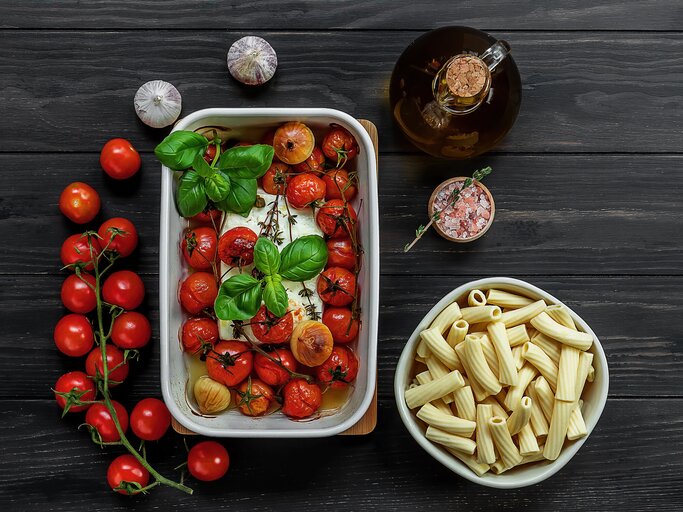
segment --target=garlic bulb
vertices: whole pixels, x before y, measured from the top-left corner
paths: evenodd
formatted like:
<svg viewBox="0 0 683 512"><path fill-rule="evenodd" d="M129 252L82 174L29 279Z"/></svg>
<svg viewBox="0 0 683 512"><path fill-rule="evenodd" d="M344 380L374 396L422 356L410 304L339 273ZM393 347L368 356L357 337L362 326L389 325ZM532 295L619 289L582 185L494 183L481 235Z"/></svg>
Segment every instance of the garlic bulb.
<svg viewBox="0 0 683 512"><path fill-rule="evenodd" d="M214 414L222 411L226 409L230 403L231 399L231 394L229 389L224 385L212 379L207 375L203 375L198 378L194 385L194 395L201 414Z"/></svg>
<svg viewBox="0 0 683 512"><path fill-rule="evenodd" d="M255 36L246 36L234 42L228 52L227 60L229 71L234 78L243 83L249 85L260 85L271 79L274 74L278 64L276 53L270 44L262 38Z"/></svg>
<svg viewBox="0 0 683 512"><path fill-rule="evenodd" d="M154 128L162 128L173 124L178 118L180 114L182 105L181 95L173 85L167 82L159 80L153 80L142 85L135 94L134 102L136 113L143 123Z"/></svg>

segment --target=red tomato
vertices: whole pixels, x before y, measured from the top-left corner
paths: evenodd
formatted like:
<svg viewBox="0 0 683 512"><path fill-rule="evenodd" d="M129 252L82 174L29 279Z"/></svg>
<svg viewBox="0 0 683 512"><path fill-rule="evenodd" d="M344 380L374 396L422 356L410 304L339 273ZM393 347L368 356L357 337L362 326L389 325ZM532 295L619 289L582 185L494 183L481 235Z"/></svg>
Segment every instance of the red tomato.
<svg viewBox="0 0 683 512"><path fill-rule="evenodd" d="M266 193L275 195L278 194L284 194L287 186L287 173L290 172L290 167L283 163L279 162L273 162L269 168L260 180L261 186Z"/></svg>
<svg viewBox="0 0 683 512"><path fill-rule="evenodd" d="M257 375L262 381L271 386L279 386L287 383L290 379L290 374L287 370L297 372L297 362L292 352L289 349L277 348L267 354L276 361L270 359L261 353L257 353L254 360L254 368Z"/></svg>
<svg viewBox="0 0 683 512"><path fill-rule="evenodd" d="M337 167L342 167L348 161L352 159L357 155L359 150L358 145L355 139L348 130L336 124L332 124L329 130L323 139L322 146L322 150L326 157L334 162Z"/></svg>
<svg viewBox="0 0 683 512"><path fill-rule="evenodd" d="M142 303L145 293L145 288L141 279L135 272L125 270L115 272L108 277L104 283L102 289L102 297L106 303L117 305L126 310L131 310L137 308Z"/></svg>
<svg viewBox="0 0 683 512"><path fill-rule="evenodd" d="M97 192L90 186L82 182L75 182L68 185L61 194L59 200L59 208L62 214L72 221L78 224L84 224L93 220L98 213L101 205L100 198Z"/></svg>
<svg viewBox="0 0 683 512"><path fill-rule="evenodd" d="M260 142L262 144L273 146L275 133L277 128L273 128L265 133Z"/></svg>
<svg viewBox="0 0 683 512"><path fill-rule="evenodd" d="M217 226L219 225L222 213L221 211L217 209L211 204L203 211L190 218L193 221L197 223L213 225Z"/></svg>
<svg viewBox="0 0 683 512"><path fill-rule="evenodd" d="M339 199L333 199L328 201L323 205L319 209L316 216L316 222L322 231L331 238L345 238L355 231L357 216L355 211L351 205Z"/></svg>
<svg viewBox="0 0 683 512"><path fill-rule="evenodd" d="M117 430L109 410L105 404L101 403L96 403L91 406L86 413L85 422L95 428L99 432L102 442L115 442L120 440L120 436ZM124 433L127 431L129 420L127 410L118 402L112 400L112 404L121 428Z"/></svg>
<svg viewBox="0 0 683 512"><path fill-rule="evenodd" d="M57 347L63 354L73 357L81 357L88 353L94 344L94 336L92 327L86 316L79 314L68 314L60 319L56 325L54 331L54 340Z"/></svg>
<svg viewBox="0 0 683 512"><path fill-rule="evenodd" d="M80 276L75 274L69 275L62 284L61 293L61 299L65 307L73 313L87 314L96 308L96 295L94 289L96 282L94 276L81 271Z"/></svg>
<svg viewBox="0 0 683 512"><path fill-rule="evenodd" d="M217 240L216 231L210 227L197 227L195 228L186 230L185 234L181 243L181 247L185 260L189 266L197 270L212 270L212 263L214 262L217 248Z"/></svg>
<svg viewBox="0 0 683 512"><path fill-rule="evenodd" d="M108 469L107 474L108 483L111 488L121 494L127 495L130 494L137 494L136 486L121 484L124 482L136 483L143 487L147 486L149 479L149 472L132 454L124 454L113 460Z"/></svg>
<svg viewBox="0 0 683 512"><path fill-rule="evenodd" d="M286 197L291 207L298 209L302 209L324 199L326 191L325 182L313 173L301 173L291 178L287 186Z"/></svg>
<svg viewBox="0 0 683 512"><path fill-rule="evenodd" d="M197 479L203 481L214 481L219 479L227 473L229 466L229 456L227 451L220 443L213 441L203 441L192 447L188 455L187 467L191 475Z"/></svg>
<svg viewBox="0 0 683 512"><path fill-rule="evenodd" d="M188 312L192 314L199 314L202 310L212 308L215 300L218 293L218 289L214 275L206 272L195 272L187 277L181 284L179 294L182 307Z"/></svg>
<svg viewBox="0 0 683 512"><path fill-rule="evenodd" d="M96 391L95 384L84 372L78 371L74 371L62 375L57 381L54 388L56 401L61 409L65 409L67 402L71 403L72 399L78 399L84 402L95 400ZM68 412L79 412L89 408L91 404L83 405L70 405ZM72 396L67 398L58 393L72 394Z"/></svg>
<svg viewBox="0 0 683 512"><path fill-rule="evenodd" d="M138 349L143 347L148 343L151 338L151 326L149 321L143 314L133 311L129 311L123 313L116 318L113 323L113 328L111 336L111 340L121 349Z"/></svg>
<svg viewBox="0 0 683 512"><path fill-rule="evenodd" d="M98 230L98 234L101 238L101 245L109 251L116 252L122 257L127 257L133 252L137 245L138 241L138 236L137 231L133 223L127 219L118 217L109 219L102 224Z"/></svg>
<svg viewBox="0 0 683 512"><path fill-rule="evenodd" d="M147 441L154 441L158 440L165 435L171 423L171 416L169 411L164 402L155 398L145 398L136 404L131 413L131 428L134 433L139 439Z"/></svg>
<svg viewBox="0 0 683 512"><path fill-rule="evenodd" d="M327 241L328 256L327 267L341 267L350 270L354 270L356 262L356 256L354 252L353 245L349 238L335 238Z"/></svg>
<svg viewBox="0 0 683 512"><path fill-rule="evenodd" d="M103 147L100 156L100 163L104 171L113 179L120 180L128 178L132 176L139 170L141 163L140 155L130 142L125 139L120 138L110 139Z"/></svg>
<svg viewBox="0 0 683 512"><path fill-rule="evenodd" d="M252 264L254 256L253 254L255 244L259 236L251 229L244 227L235 227L225 232L220 238L218 242L218 257L224 263L231 266L240 266Z"/></svg>
<svg viewBox="0 0 683 512"><path fill-rule="evenodd" d="M350 202L356 195L357 191L355 184L355 177L350 177L348 172L343 169L335 169L326 173L323 178L326 185L326 199L342 199Z"/></svg>
<svg viewBox="0 0 683 512"><path fill-rule="evenodd" d="M329 358L323 364L316 368L316 377L320 383L328 383L331 388L343 388L356 379L358 371L358 361L354 353L346 347L342 346L335 346Z"/></svg>
<svg viewBox="0 0 683 512"><path fill-rule="evenodd" d="M75 264L80 264L86 270L92 270L94 267L93 261L101 251L101 247L98 239L94 237L89 237L93 248L92 258L91 255L87 237L81 234L76 234L68 237L63 243L60 252L61 261L64 266Z"/></svg>
<svg viewBox="0 0 683 512"><path fill-rule="evenodd" d="M210 144L207 148L205 152L203 157L206 162L210 164L212 163L215 157L217 150L217 148L215 144Z"/></svg>
<svg viewBox="0 0 683 512"><path fill-rule="evenodd" d="M307 159L300 163L293 166L294 171L299 172L307 172L322 173L324 170L325 161L325 157L322 151L319 147L315 146L311 154Z"/></svg>
<svg viewBox="0 0 683 512"><path fill-rule="evenodd" d="M129 372L129 363L122 364L124 359L124 353L115 346L107 343L106 347L107 367L109 371L108 377L110 387L116 386L125 380ZM87 374L93 378L97 375L104 376L104 366L100 347L96 347L87 355L85 366Z"/></svg>
<svg viewBox="0 0 683 512"><path fill-rule="evenodd" d="M317 283L317 291L323 301L328 304L335 306L344 306L353 302L354 297L356 290L356 279L353 273L345 269L338 267L331 267L321 273Z"/></svg>
<svg viewBox="0 0 683 512"><path fill-rule="evenodd" d="M253 142L243 141L239 141L233 146L231 147L246 147L253 146L254 144Z"/></svg>
<svg viewBox="0 0 683 512"><path fill-rule="evenodd" d="M193 354L199 352L208 343L212 348L218 340L219 336L219 329L216 321L210 318L204 317L188 318L182 326L181 335L181 340L184 350Z"/></svg>
<svg viewBox="0 0 683 512"><path fill-rule="evenodd" d="M322 398L321 388L316 383L308 383L304 378L298 378L289 381L285 386L283 391L284 403L282 410L283 413L291 418L305 418L310 416L318 410L321 404Z"/></svg>
<svg viewBox="0 0 683 512"><path fill-rule="evenodd" d="M250 323L254 336L263 343L272 344L279 344L288 342L291 337L293 329L293 316L291 312L286 313L283 317L277 317L268 311L265 305L262 305L256 315L251 319Z"/></svg>
<svg viewBox="0 0 683 512"><path fill-rule="evenodd" d="M322 322L330 329L335 343L349 343L357 338L359 330L359 321L353 317L352 311L348 308L343 308L329 307L325 309L322 318Z"/></svg>
<svg viewBox="0 0 683 512"><path fill-rule="evenodd" d="M220 341L206 358L207 373L212 379L222 383L228 387L232 387L237 385L245 379L251 373L253 366L253 354L246 343L235 340L229 341Z"/></svg>
<svg viewBox="0 0 683 512"><path fill-rule="evenodd" d="M275 398L272 388L260 380L250 377L240 385L237 391L238 401L237 405L240 409L241 413L248 416L261 416L266 414Z"/></svg>

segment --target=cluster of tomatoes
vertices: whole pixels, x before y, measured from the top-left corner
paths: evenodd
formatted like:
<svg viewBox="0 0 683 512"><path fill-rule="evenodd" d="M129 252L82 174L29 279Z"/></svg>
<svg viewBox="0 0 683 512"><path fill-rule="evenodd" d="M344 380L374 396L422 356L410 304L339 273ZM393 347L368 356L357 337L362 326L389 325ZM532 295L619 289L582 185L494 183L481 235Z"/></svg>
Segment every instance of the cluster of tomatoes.
<svg viewBox="0 0 683 512"><path fill-rule="evenodd" d="M317 292L326 305L322 318L335 344L328 359L314 368L315 383L296 373L304 370L288 345L295 327L292 311L277 318L263 306L248 323L254 336L265 351L254 351L249 344L238 340L222 340L211 309L218 292L220 262L232 267L252 264L258 234L247 227L234 227L217 237L221 212L210 207L204 212L190 219L193 226L186 231L180 245L186 264L194 271L180 284L179 299L184 310L191 315L182 326L180 336L184 351L205 357L208 377L233 390L239 410L250 417L264 415L281 401L283 414L293 418L304 418L316 413L323 399L320 384L334 388L345 388L356 379L359 360L347 345L357 338L359 330L358 314L351 309L355 305L359 250L355 241L357 215L350 202L357 193L355 175L341 167L357 155L358 146L352 135L342 127L333 124L323 139L322 147L312 145L312 133L303 123L286 123L287 134L293 142L290 146L293 153L299 147L311 144L310 156L298 164L288 165L278 158L278 129L267 133L260 143L274 145L276 158L258 184L266 193L283 196L293 209L317 208L316 222L327 238L328 264L318 279ZM215 157L215 146L210 146L205 155L207 162Z"/></svg>

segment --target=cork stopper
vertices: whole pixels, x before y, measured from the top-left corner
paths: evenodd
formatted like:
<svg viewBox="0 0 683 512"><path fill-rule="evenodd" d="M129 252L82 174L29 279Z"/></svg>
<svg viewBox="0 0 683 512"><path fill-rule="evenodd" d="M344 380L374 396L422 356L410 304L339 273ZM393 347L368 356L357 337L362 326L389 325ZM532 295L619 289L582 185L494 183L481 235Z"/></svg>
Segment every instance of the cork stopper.
<svg viewBox="0 0 683 512"><path fill-rule="evenodd" d="M462 55L453 59L448 66L446 76L446 81L449 91L455 96L464 98L473 97L480 93L486 85L489 73L488 69L480 58L468 55Z"/></svg>

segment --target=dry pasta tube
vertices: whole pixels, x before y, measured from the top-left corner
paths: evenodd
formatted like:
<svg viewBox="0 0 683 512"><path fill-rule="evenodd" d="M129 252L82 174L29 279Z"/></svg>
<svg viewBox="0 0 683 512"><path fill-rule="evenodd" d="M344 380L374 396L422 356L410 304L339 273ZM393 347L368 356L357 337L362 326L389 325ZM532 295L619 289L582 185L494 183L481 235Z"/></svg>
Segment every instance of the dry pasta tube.
<svg viewBox="0 0 683 512"><path fill-rule="evenodd" d="M531 427L537 437L548 435L549 424L544 414L535 391L535 385L528 385L527 392L532 401L532 406L530 422Z"/></svg>
<svg viewBox="0 0 683 512"><path fill-rule="evenodd" d="M451 370L442 363L438 358L434 357L430 357L426 359L425 363L430 373L432 378L439 378L450 373ZM453 401L452 396L448 395L443 397L443 401L447 404L451 403Z"/></svg>
<svg viewBox="0 0 683 512"><path fill-rule="evenodd" d="M476 427L476 422L457 417L450 414L445 414L432 405L428 403L421 407L416 416L427 424L434 427L449 433L465 437L471 437Z"/></svg>
<svg viewBox="0 0 683 512"><path fill-rule="evenodd" d="M496 354L495 349L489 337L485 332L480 336L471 336L474 337L479 337L483 352L487 362L492 371L495 375L499 375L499 370L498 359Z"/></svg>
<svg viewBox="0 0 683 512"><path fill-rule="evenodd" d="M577 388L577 380L579 365L579 360L580 352L578 349L568 345L563 345L561 353L555 398L562 401L575 402L580 397L576 396Z"/></svg>
<svg viewBox="0 0 683 512"><path fill-rule="evenodd" d="M457 302L453 302L442 311L439 313L430 326L430 330L436 328L442 334L457 320L462 317L459 306Z"/></svg>
<svg viewBox="0 0 683 512"><path fill-rule="evenodd" d="M536 437L533 430L529 424L527 424L520 430L517 436L519 447L520 455L525 456L538 454L540 450Z"/></svg>
<svg viewBox="0 0 683 512"><path fill-rule="evenodd" d="M493 397L488 396L482 403L492 406L493 416L500 416L507 419L508 417L508 413L500 403Z"/></svg>
<svg viewBox="0 0 683 512"><path fill-rule="evenodd" d="M531 324L540 332L566 345L571 346L580 350L588 350L593 343L593 336L588 333L573 330L558 323L554 320L546 313L542 312L530 320Z"/></svg>
<svg viewBox="0 0 683 512"><path fill-rule="evenodd" d="M460 373L456 370L444 376L405 391L405 398L407 406L411 409L421 406L428 402L441 398L450 393L463 386L464 382Z"/></svg>
<svg viewBox="0 0 683 512"><path fill-rule="evenodd" d="M416 350L416 355L421 358L424 359L429 358L430 354L429 350L423 338L422 340L422 337L418 343Z"/></svg>
<svg viewBox="0 0 683 512"><path fill-rule="evenodd" d="M548 382L552 390L557 390L558 368L544 351L540 347L530 342L523 344L522 353L523 358L537 368L539 372Z"/></svg>
<svg viewBox="0 0 683 512"><path fill-rule="evenodd" d="M466 454L459 451L450 449L451 448L446 447L446 450L470 468L473 472L479 476L483 475L490 470L490 465L479 463L474 455Z"/></svg>
<svg viewBox="0 0 683 512"><path fill-rule="evenodd" d="M526 342L530 340L529 334L525 324L522 324L517 326L509 328L506 331L508 338L509 343L511 347L522 345Z"/></svg>
<svg viewBox="0 0 683 512"><path fill-rule="evenodd" d="M443 337L438 329L433 328L421 332L421 336L429 349L433 357L437 357L441 362L451 370L458 370L462 372L464 370L454 350Z"/></svg>
<svg viewBox="0 0 683 512"><path fill-rule="evenodd" d="M476 411L476 431L477 453L477 461L481 463L491 464L496 461L496 455L493 442L488 423L493 416L493 409L491 405L485 404L478 404Z"/></svg>
<svg viewBox="0 0 683 512"><path fill-rule="evenodd" d="M540 375L535 382L535 392L547 421L550 423L552 418L554 402L554 396L547 381Z"/></svg>
<svg viewBox="0 0 683 512"><path fill-rule="evenodd" d="M505 418L499 416L495 416L489 419L489 428L496 449L502 461L505 466L514 466L520 463L522 459L518 449L514 443L508 430Z"/></svg>
<svg viewBox="0 0 683 512"><path fill-rule="evenodd" d="M436 428L432 426L429 426L426 431L425 437L435 443L445 446L454 450L469 454L473 454L476 448L476 443L471 439L452 434Z"/></svg>
<svg viewBox="0 0 683 512"><path fill-rule="evenodd" d="M543 452L544 446L540 446L538 453L522 457L522 461L516 466L511 467L507 467L501 462L503 461L498 461L490 466L490 471L497 475L501 474L515 467L534 462L537 462L543 460L547 460L543 456Z"/></svg>
<svg viewBox="0 0 683 512"><path fill-rule="evenodd" d="M510 433L512 435L519 433L521 429L529 423L531 415L532 401L528 396L524 396L520 401L520 404L515 408L510 416L507 420L507 426Z"/></svg>
<svg viewBox="0 0 683 512"><path fill-rule="evenodd" d="M469 292L467 301L469 306L483 306L487 304L486 295L482 291L478 289L474 289Z"/></svg>
<svg viewBox="0 0 683 512"><path fill-rule="evenodd" d="M539 300L519 309L516 309L503 313L500 319L505 325L508 328L529 322L533 318L543 312L547 306L544 300Z"/></svg>
<svg viewBox="0 0 683 512"><path fill-rule="evenodd" d="M517 370L519 371L525 363L525 359L523 357L523 345L519 345L512 348L512 354L515 365Z"/></svg>
<svg viewBox="0 0 683 512"><path fill-rule="evenodd" d="M463 319L459 319L453 323L448 333L447 342L451 347L455 347L458 343L462 342L467 334L469 328L469 324Z"/></svg>
<svg viewBox="0 0 683 512"><path fill-rule="evenodd" d="M425 384L433 380L430 371L425 371L416 375L415 378L419 385ZM430 403L434 406L441 411L446 414L453 415L450 409L442 399L438 399L431 402Z"/></svg>
<svg viewBox="0 0 683 512"><path fill-rule="evenodd" d="M561 352L561 344L549 337L541 333L538 333L531 338L531 342L533 343L543 350L554 363L555 365L559 365L559 361Z"/></svg>
<svg viewBox="0 0 683 512"><path fill-rule="evenodd" d="M489 395L475 378L470 366L470 364L466 354L464 342L460 342L455 348L462 365L463 365L471 388L477 402L480 402Z"/></svg>
<svg viewBox="0 0 683 512"><path fill-rule="evenodd" d="M573 330L577 330L576 325L568 310L565 306L561 305L551 305L546 309L546 313L554 320L560 324Z"/></svg>
<svg viewBox="0 0 683 512"><path fill-rule="evenodd" d="M522 367L518 373L518 378L517 383L509 388L505 401L505 406L510 410L512 410L520 404L521 399L525 392L527 387L536 375L537 371L533 366L527 363Z"/></svg>
<svg viewBox="0 0 683 512"><path fill-rule="evenodd" d="M489 337L495 349L497 355L499 366L499 381L503 384L514 385L517 383L518 373L513 359L510 345L508 339L505 325L501 322L491 322L487 327Z"/></svg>
<svg viewBox="0 0 683 512"><path fill-rule="evenodd" d="M461 310L462 318L467 321L470 325L484 322L488 323L493 321L500 320L502 313L501 309L497 306L475 306L473 307L466 307Z"/></svg>
<svg viewBox="0 0 683 512"><path fill-rule="evenodd" d="M592 363L594 356L592 353L586 352L581 352L579 356L579 361L577 375L575 395L577 399L581 397Z"/></svg>
<svg viewBox="0 0 683 512"><path fill-rule="evenodd" d="M465 350L472 374L470 377L478 381L484 390L489 394L495 395L500 392L502 388L497 377L491 370L486 361L479 339L474 338L467 336L464 342Z"/></svg>
<svg viewBox="0 0 683 512"><path fill-rule="evenodd" d="M486 300L487 304L497 305L502 308L513 309L517 309L528 305L534 302L533 299L505 291L496 289L489 289L486 294Z"/></svg>
<svg viewBox="0 0 683 512"><path fill-rule="evenodd" d="M595 368L591 365L588 372L587 379L585 379L589 382L593 382L595 377Z"/></svg>
<svg viewBox="0 0 683 512"><path fill-rule="evenodd" d="M574 440L584 437L588 435L587 428L581 411L582 405L582 401L579 401L570 416L567 433L567 439Z"/></svg>
<svg viewBox="0 0 683 512"><path fill-rule="evenodd" d="M547 460L556 460L558 457L563 446L567 432L571 413L577 404L560 400L555 400L550 425L549 433L546 439L543 455Z"/></svg>
<svg viewBox="0 0 683 512"><path fill-rule="evenodd" d="M473 421L476 420L476 405L473 394L472 389L469 385L463 387L456 390L453 395L454 400L457 410L459 416L465 419Z"/></svg>

